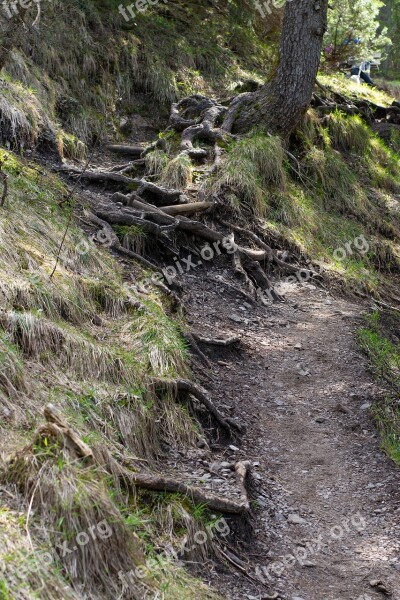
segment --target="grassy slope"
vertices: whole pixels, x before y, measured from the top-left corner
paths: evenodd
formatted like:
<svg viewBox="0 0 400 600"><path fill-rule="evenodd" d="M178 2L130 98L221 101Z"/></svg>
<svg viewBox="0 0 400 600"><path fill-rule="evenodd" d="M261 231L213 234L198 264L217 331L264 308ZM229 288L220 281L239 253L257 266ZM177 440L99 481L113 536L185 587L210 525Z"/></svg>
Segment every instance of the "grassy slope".
<svg viewBox="0 0 400 600"><path fill-rule="evenodd" d="M49 401L60 407L88 444L98 452L107 447L110 454L123 448L133 456L154 460L161 444L192 445L200 435L190 416L168 396L159 399L143 389L146 375L169 377L186 373L186 350L179 331L184 325L172 320L155 290L141 312L135 307L136 291L128 286L119 267L106 251L96 248L74 222L70 224L60 264L52 281L49 277L70 212L56 204L66 191L55 177L7 152L11 191L8 206L0 211L0 273L2 304L0 315L0 364L1 450L5 455L31 442L43 405ZM273 68L274 52L268 40L259 38L248 24L248 14L235 3L200 9L198 3L158 5L124 31L116 22L116 2L56 2L50 3L43 23L47 43L40 37L27 37L25 51L15 54L0 92L0 107L6 123L14 127L16 145L35 143L42 120L49 120L65 156L83 158L84 143L108 134L118 137L117 114L167 114L170 101L192 92L226 94L238 82L250 76L255 80ZM295 152L299 165L290 160L277 141L257 133L227 149L227 161L207 187L228 190L233 210L256 210L274 244L317 262L343 285L377 293L390 289L399 269L398 197L399 191L398 157L394 148L385 147L358 119L334 114L322 126L311 110L295 138ZM88 571L83 555L77 558L77 567L59 553L49 569L41 567L23 571L41 551L52 549L57 541L70 538L91 519L106 518L117 524L115 543L124 550L118 564L128 568L147 556L156 557L171 542L176 546L190 527L207 525L207 515L177 498L159 495L131 497L121 493L115 481L74 464L66 464L58 449L34 448L33 474L42 474L43 491L54 496L54 515L36 503L27 528L27 507L33 496L24 468L4 475L6 484L17 484L25 501L25 513L3 495L0 510L0 563L7 567L0 577L0 598L73 597ZM208 591L175 566L163 560L155 575L166 599L212 598ZM163 181L184 186L194 174L191 164L171 164L172 155L147 157ZM93 593L114 593L117 576L105 551L89 569ZM375 101L390 104L391 97L354 86L345 80L322 79L348 93L366 94ZM340 261L334 252L362 235L369 245L366 253L355 250ZM87 496L99 498L99 514L88 514ZM137 244L145 243L137 231L122 231ZM44 534L42 523L52 524L50 534ZM62 520L62 514L76 515L76 519ZM101 320L100 327L91 321L96 314ZM46 596L38 590L45 581ZM107 38L107 58L103 50ZM54 492L64 490L62 498Z"/></svg>
<svg viewBox="0 0 400 600"><path fill-rule="evenodd" d="M382 437L382 446L387 453L396 463L400 465L400 341L400 318L398 313L386 311L382 312L376 311L366 317L366 325L358 331L358 339L360 346L368 356L373 371L377 377L384 380L388 386L390 391L384 397L376 401L372 409L375 420Z"/></svg>
<svg viewBox="0 0 400 600"><path fill-rule="evenodd" d="M91 142L99 136L118 136L119 115L138 114L151 117L155 124L168 115L171 102L190 93L228 94L235 85L250 77L260 80L260 75L265 76L272 68L274 55L269 36L257 37L254 11L237 2L221 2L218 8L207 2L161 2L128 24L118 13L119 2L112 0L95 1L55 0L44 7L40 32L27 34L22 47L9 64L6 83L0 91L0 110L18 125L16 137L26 143L37 135L40 119L50 119L61 150L69 157L80 156L83 147L77 141ZM23 110L13 115L10 106L17 106ZM28 115L28 124L23 117L24 113Z"/></svg>
<svg viewBox="0 0 400 600"><path fill-rule="evenodd" d="M49 401L58 407L97 455L110 461L116 451L153 462L163 449L195 445L200 434L187 412L168 395L158 397L145 390L144 379L149 376L168 377L187 375L186 350L181 334L181 323L171 321L156 291L144 300L124 280L121 269L105 250L96 247L72 220L69 226L59 265L53 278L49 279L64 231L69 222L70 208L59 208L58 203L65 193L62 183L54 176L1 150L0 159L7 158L10 192L6 207L0 210L0 364L0 451L5 457L32 441L34 430L43 422L42 409ZM162 550L169 543L178 546L190 523L197 531L207 524L207 516L187 502L160 494L147 499L122 492L117 481L89 467L68 461L60 448L45 444L34 447L31 456L1 474L2 483L8 486L12 496L2 495L0 506L0 598L72 598L86 578L90 581L84 592L99 597L115 597L122 584L117 579L119 570L129 571L148 557L161 556L155 576L168 599L212 598L212 594L163 557ZM81 547L72 561L55 547L64 540L73 540L77 534L103 519L112 524L113 533L104 548L96 546L96 560L90 561L84 551L94 552L94 547ZM43 552L49 552L53 559L48 569L43 562ZM92 325L95 316L101 319L101 325ZM33 509L29 518L26 511L30 501ZM143 309L135 307L137 300L143 303Z"/></svg>

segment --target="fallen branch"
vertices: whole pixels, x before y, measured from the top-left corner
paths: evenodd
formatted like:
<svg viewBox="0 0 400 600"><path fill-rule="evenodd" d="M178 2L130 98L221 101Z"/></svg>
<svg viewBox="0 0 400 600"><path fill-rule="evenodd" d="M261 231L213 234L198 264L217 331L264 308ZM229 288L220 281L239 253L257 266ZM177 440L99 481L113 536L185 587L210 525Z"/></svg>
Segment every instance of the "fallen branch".
<svg viewBox="0 0 400 600"><path fill-rule="evenodd" d="M250 474L251 469L251 465L250 461L240 461L235 464L235 468L236 476L241 492L241 500L244 505L247 506L248 510L250 509L250 505L247 490L246 483Z"/></svg>
<svg viewBox="0 0 400 600"><path fill-rule="evenodd" d="M4 160L0 160L0 180L2 181L3 185L3 191L2 195L0 199L0 207L4 207L7 198L8 192L8 176L2 169L7 159L7 158L2 159Z"/></svg>
<svg viewBox="0 0 400 600"><path fill-rule="evenodd" d="M194 213L201 212L210 208L215 205L211 202L194 202L192 203L161 207L162 212L173 216L178 215L192 214Z"/></svg>

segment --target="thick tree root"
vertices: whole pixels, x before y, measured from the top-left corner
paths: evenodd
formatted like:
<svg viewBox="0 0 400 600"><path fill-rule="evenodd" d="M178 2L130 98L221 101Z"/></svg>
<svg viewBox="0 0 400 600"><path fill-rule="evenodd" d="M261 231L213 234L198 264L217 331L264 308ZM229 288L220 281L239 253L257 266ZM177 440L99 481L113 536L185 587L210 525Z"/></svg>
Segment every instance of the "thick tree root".
<svg viewBox="0 0 400 600"><path fill-rule="evenodd" d="M111 226L107 222L95 215L91 213L87 216L93 224L100 226L104 233L102 238L107 242L108 246L120 254L137 261L145 267L151 269L158 270L157 266L143 257L123 247L120 242L117 236Z"/></svg>
<svg viewBox="0 0 400 600"><path fill-rule="evenodd" d="M126 472L123 477L124 482L129 481L136 486L152 491L174 493L182 494L191 499L193 503L205 505L211 510L222 513L241 515L249 512L249 502L243 500L243 494L240 502L236 502L225 497L214 495L204 491L197 487L187 485L174 479L158 475L147 473L142 473Z"/></svg>
<svg viewBox="0 0 400 600"><path fill-rule="evenodd" d="M141 159L144 148L139 146L123 145L110 145L106 148L112 152L121 155L128 156L134 159Z"/></svg>
<svg viewBox="0 0 400 600"><path fill-rule="evenodd" d="M208 368L212 368L212 364L211 363L205 354L202 352L197 343L197 340L195 336L189 332L187 332L183 334L184 338L197 354L203 362L203 363L207 365Z"/></svg>
<svg viewBox="0 0 400 600"><path fill-rule="evenodd" d="M245 487L246 467L247 463L238 463L236 471L241 491L240 501L234 501L221 496L215 495L196 487L188 485L175 479L148 472L136 472L111 458L112 464L113 476L117 476L123 485L137 486L147 490L182 494L191 499L194 503L205 505L211 510L223 513L241 515L249 511L249 504ZM11 465L22 457L31 453L35 445L42 444L44 438L53 440L67 453L70 459L87 461L94 465L99 462L101 467L108 468L101 456L95 456L90 448L68 424L64 417L53 405L49 404L44 408L44 413L47 423L39 427L32 443L16 453L8 459L8 464ZM129 464L125 459L122 463Z"/></svg>
<svg viewBox="0 0 400 600"><path fill-rule="evenodd" d="M242 430L241 426L236 423L236 421L228 417L224 417L215 406L207 390L196 384L185 379L181 379L170 381L159 379L153 379L149 382L155 390L175 390L178 392L182 392L193 395L210 413L222 428L229 433L231 433L233 428L240 433Z"/></svg>
<svg viewBox="0 0 400 600"><path fill-rule="evenodd" d="M197 335L198 334L192 334L196 341L208 345L213 345L223 347L227 347L235 344L239 344L241 342L241 338L238 336L233 336L226 339L209 338Z"/></svg>

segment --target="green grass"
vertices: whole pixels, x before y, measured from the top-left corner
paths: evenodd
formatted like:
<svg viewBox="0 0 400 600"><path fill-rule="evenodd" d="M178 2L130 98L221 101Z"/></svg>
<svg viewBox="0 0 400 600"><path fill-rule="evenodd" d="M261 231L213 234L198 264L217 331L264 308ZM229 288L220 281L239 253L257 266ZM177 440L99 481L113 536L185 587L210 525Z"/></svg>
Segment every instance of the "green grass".
<svg viewBox="0 0 400 600"><path fill-rule="evenodd" d="M269 136L259 132L255 132L229 146L226 158L219 169L215 177L205 184L206 189L213 194L222 191L229 192L235 195L241 203L249 208L258 216L264 216L267 208L267 195L270 190L284 190L286 185L286 172L284 167L285 155L281 140L276 136Z"/></svg>
<svg viewBox="0 0 400 600"><path fill-rule="evenodd" d="M372 408L373 415L382 439L382 447L395 462L400 465L400 336L400 317L397 313L381 312L376 311L366 317L366 326L360 329L357 333L359 345L368 357L372 369L376 376L387 383L391 391L385 398L375 402Z"/></svg>
<svg viewBox="0 0 400 600"><path fill-rule="evenodd" d="M333 75L319 74L318 79L323 85L351 98L364 98L379 105L388 106L392 103L393 99L392 95L386 91L382 91L367 85L359 84L339 73Z"/></svg>
<svg viewBox="0 0 400 600"><path fill-rule="evenodd" d="M122 270L105 249L96 247L70 216L71 207L60 208L58 203L64 197L65 187L57 177L10 152L0 150L0 157L8 157L5 168L8 175L9 193L7 205L0 211L0 293L2 301L0 336L0 402L3 416L1 442L3 452L10 454L32 440L35 429L43 423L42 408L48 401L56 405L85 442L107 462L115 451L153 463L166 448L196 447L202 433L187 408L178 401L173 390L157 393L148 387L147 378L153 376L171 379L190 376L187 347L182 335L184 321L170 319L168 302L157 288L147 285L146 301L141 295L142 310L136 307L137 291L124 281ZM167 507L154 508L152 518L157 519L158 527L150 527L147 514L140 520L147 500L121 492L121 488L89 466L83 474L78 463L72 464L47 435L45 443L36 443L27 450L31 471L40 470L40 485L49 501L40 505L30 523L35 555L44 549L44 542L34 527L41 518L53 523L55 532L62 517L62 533L66 540L74 537L79 518L83 519L101 506L119 524L122 537L128 544L141 537L153 548L158 548L164 526L168 532ZM160 589L169 590L165 598L213 598L208 589L177 566L165 561L157 580ZM8 562L1 589L4 598L18 598L19 582L12 574L29 563L31 551L18 553L18 560ZM92 576L86 574L84 560L71 576L101 587L108 576L111 590L112 571L107 566L109 555L104 547L103 566L91 564ZM68 571L70 564L55 560L51 573L52 587L43 599L70 598L68 586L59 573ZM137 247L146 241L139 228L116 228L121 240ZM22 489L26 484L23 463L20 470L1 472L2 481L19 480ZM24 598L33 598L37 578L35 572L23 585ZM68 223L61 260L53 277L49 277L55 263L55 257ZM176 497L173 509L185 516L188 511L185 498ZM0 523L0 563L6 557ZM15 546L24 545L24 536L15 531ZM109 504L112 489L121 509ZM128 509L132 515L126 523L122 519ZM113 558L124 568L125 557ZM170 543L179 544L179 536L174 536ZM95 315L100 319L95 326L92 321ZM64 586L66 592L60 593L58 585ZM182 516L182 536L186 532ZM187 528L193 523L188 517Z"/></svg>

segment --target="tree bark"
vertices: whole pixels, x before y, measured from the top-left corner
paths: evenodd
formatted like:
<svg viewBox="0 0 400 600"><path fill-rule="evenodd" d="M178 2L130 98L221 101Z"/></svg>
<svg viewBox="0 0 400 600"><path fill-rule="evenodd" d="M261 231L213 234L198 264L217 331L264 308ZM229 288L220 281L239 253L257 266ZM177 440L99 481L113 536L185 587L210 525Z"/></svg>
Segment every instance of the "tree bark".
<svg viewBox="0 0 400 600"><path fill-rule="evenodd" d="M280 44L280 62L276 73L272 80L255 93L243 95L233 102L225 122L229 130L231 124L234 132L245 133L258 125L269 132L280 135L285 139L296 128L310 103L319 65L323 38L327 25L328 0L287 0Z"/></svg>

